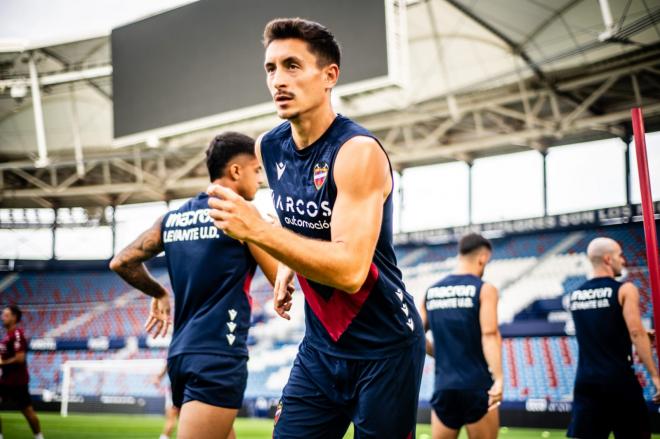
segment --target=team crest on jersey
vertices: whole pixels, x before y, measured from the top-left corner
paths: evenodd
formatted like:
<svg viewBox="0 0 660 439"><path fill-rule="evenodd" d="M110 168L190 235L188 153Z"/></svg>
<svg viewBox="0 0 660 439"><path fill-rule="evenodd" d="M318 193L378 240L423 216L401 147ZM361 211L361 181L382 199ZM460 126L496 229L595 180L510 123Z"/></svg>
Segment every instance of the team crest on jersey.
<svg viewBox="0 0 660 439"><path fill-rule="evenodd" d="M329 168L328 162L320 162L314 165L314 184L317 190L318 190L322 187L326 180Z"/></svg>

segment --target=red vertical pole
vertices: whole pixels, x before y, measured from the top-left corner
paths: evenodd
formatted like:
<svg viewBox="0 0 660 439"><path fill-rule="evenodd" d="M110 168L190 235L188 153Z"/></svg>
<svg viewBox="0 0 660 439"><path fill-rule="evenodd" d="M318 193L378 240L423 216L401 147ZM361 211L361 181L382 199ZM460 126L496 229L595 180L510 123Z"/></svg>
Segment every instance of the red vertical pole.
<svg viewBox="0 0 660 439"><path fill-rule="evenodd" d="M633 130L634 135L641 195L643 215L643 220L646 243L647 260L649 273L652 297L654 321L654 328L660 328L660 272L658 256L658 248L655 224L655 218L653 201L651 191L646 148L645 139L645 132L641 107L631 109ZM656 349L660 355L660 337L656 337Z"/></svg>

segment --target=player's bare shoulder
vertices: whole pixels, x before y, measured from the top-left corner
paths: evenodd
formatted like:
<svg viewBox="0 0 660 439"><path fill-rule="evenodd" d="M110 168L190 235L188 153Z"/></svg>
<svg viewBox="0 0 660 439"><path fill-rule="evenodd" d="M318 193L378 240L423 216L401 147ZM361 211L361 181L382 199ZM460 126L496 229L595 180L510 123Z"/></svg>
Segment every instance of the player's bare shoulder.
<svg viewBox="0 0 660 439"><path fill-rule="evenodd" d="M481 292L482 296L483 294L495 296L493 297L497 298L498 296L498 290L496 286L491 283L487 282L484 282L482 286Z"/></svg>
<svg viewBox="0 0 660 439"><path fill-rule="evenodd" d="M254 148L255 146L255 154L260 162L263 163L263 162L261 154L261 144L263 137L269 132L265 131L267 132L263 132L256 138Z"/></svg>
<svg viewBox="0 0 660 439"><path fill-rule="evenodd" d="M364 135L357 135L347 140L342 146L338 154L338 159L340 155L348 155L387 161L387 157L383 149L376 139L372 137Z"/></svg>
<svg viewBox="0 0 660 439"><path fill-rule="evenodd" d="M638 301L639 293L638 289L634 283L628 281L621 284L618 293L618 300L621 305L627 300L631 300Z"/></svg>
<svg viewBox="0 0 660 439"><path fill-rule="evenodd" d="M334 178L338 186L355 186L367 191L382 187L385 197L391 192L392 178L389 160L384 150L377 140L368 136L358 135L346 141L338 152L333 169Z"/></svg>

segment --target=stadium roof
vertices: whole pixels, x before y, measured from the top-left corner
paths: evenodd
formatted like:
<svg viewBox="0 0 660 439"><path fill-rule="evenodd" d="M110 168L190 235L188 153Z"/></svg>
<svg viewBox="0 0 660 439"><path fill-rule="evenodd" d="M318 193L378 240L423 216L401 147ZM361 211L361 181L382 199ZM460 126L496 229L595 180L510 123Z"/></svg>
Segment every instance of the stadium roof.
<svg viewBox="0 0 660 439"><path fill-rule="evenodd" d="M598 138L629 135L629 108L643 104L649 129L660 126L660 4L649 0L526 0L513 3L507 0L408 0L406 10L407 37L402 63L408 76L403 88L390 87L342 97L336 104L340 112L354 118L379 135L397 167L456 160L470 161L482 156L532 149L543 151L555 145ZM206 186L202 152L212 135L220 130L233 129L256 135L279 122L274 114L222 122L215 125L154 134L151 138L119 143L113 139L110 45L106 31L97 37L43 47L11 48L0 55L0 207L100 206L186 197ZM44 117L45 140L39 149L30 86L30 66L38 73Z"/></svg>

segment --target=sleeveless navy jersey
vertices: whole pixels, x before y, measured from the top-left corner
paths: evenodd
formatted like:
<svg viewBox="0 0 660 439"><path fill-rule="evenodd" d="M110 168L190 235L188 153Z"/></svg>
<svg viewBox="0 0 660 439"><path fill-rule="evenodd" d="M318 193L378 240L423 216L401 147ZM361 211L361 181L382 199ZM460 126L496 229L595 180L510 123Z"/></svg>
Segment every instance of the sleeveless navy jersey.
<svg viewBox="0 0 660 439"><path fill-rule="evenodd" d="M491 388L493 381L482 349L480 318L480 295L483 281L475 275L457 275L451 274L429 288L426 293L424 305L426 309L429 326L433 334L435 359L435 390L464 389L482 390Z"/></svg>
<svg viewBox="0 0 660 439"><path fill-rule="evenodd" d="M608 277L598 277L586 282L570 294L570 307L574 323L579 350L578 364L576 376L576 383L583 383L614 384L623 382L627 378L634 378L632 366L632 345L619 301L618 293L622 283Z"/></svg>
<svg viewBox="0 0 660 439"><path fill-rule="evenodd" d="M368 276L359 292L352 295L298 276L305 297L306 343L323 352L345 358L380 358L390 355L422 337L421 321L411 295L406 292L401 273L397 266L392 240L392 194L384 202L381 230ZM284 123L264 135L261 141L262 160L272 192L273 202L282 226L306 237L326 241L331 240L331 222L337 190L333 176L333 168L336 156L343 144L355 136L366 136L374 138L372 134L346 117L338 115L328 129L316 142L301 150L297 149L293 140L289 121ZM353 227L362 227L359 223Z"/></svg>
<svg viewBox="0 0 660 439"><path fill-rule="evenodd" d="M200 193L176 210L165 215L162 222L162 236L167 264L175 299L174 330L168 356L172 357L184 353L213 354L225 354L239 356L248 356L246 341L250 323L251 303L249 288L256 264L246 245L226 235L214 226L209 215L208 194Z"/></svg>

